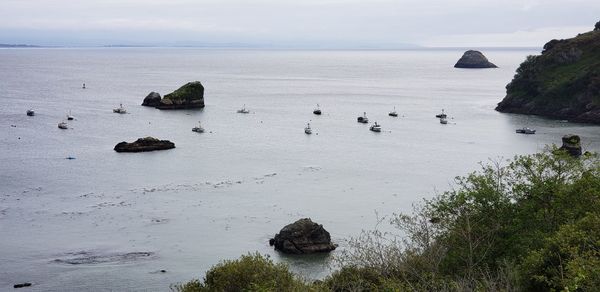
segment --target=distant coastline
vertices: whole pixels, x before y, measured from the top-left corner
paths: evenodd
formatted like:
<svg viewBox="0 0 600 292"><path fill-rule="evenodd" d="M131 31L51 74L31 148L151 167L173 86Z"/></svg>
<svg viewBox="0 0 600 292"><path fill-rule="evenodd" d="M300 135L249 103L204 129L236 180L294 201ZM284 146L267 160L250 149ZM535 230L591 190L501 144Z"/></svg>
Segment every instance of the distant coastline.
<svg viewBox="0 0 600 292"><path fill-rule="evenodd" d="M209 49L253 50L298 50L317 51L321 50L328 51L334 50L345 51L463 51L473 49L484 51L510 51L537 50L541 51L542 47L439 47L413 46L385 47L387 46L358 46L354 47L336 46L314 47L310 46L281 46L261 45L239 44L217 44L195 45L156 45L122 44L90 45L52 45L48 46L44 45L18 44L0 44L0 48L186 48Z"/></svg>
<svg viewBox="0 0 600 292"><path fill-rule="evenodd" d="M0 44L0 48L40 48L41 46L25 44Z"/></svg>

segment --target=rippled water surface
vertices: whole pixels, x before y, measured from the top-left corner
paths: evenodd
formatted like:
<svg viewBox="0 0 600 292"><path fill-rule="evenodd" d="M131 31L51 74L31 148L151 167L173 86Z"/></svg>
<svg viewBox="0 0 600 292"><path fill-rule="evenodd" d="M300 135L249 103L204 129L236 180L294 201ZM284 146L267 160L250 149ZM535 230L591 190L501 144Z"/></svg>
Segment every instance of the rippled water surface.
<svg viewBox="0 0 600 292"><path fill-rule="evenodd" d="M100 291L167 290L170 284L196 278L222 259L231 259L255 250L290 264L294 271L315 279L328 274L328 256L301 258L280 256L268 246L268 239L286 224L307 216L324 225L341 248L345 248L344 239L373 227L377 217L410 210L412 204L451 187L454 177L476 170L480 161L540 151L548 143L558 143L565 133L581 134L586 150L600 150L600 128L533 117L504 114L493 111L519 63L532 51L490 51L485 54L501 68L485 70L453 69L453 64L462 54L458 51L290 51L115 48L97 49L0 49L0 244L0 290L12 289L14 283L33 282L32 290L55 291L90 289ZM150 90L165 94L194 79L205 84L205 110L161 111L139 105ZM147 153L116 153L112 149L116 143L150 135L175 142L177 149ZM365 110L369 119L383 125L382 133L369 132L368 127L355 121ZM69 110L76 118L65 131L56 127ZM538 129L537 135L516 135L513 130L524 125ZM442 125L434 117L443 107L451 118L449 125ZM130 112L122 116L111 112L120 102ZM199 135L191 130L200 120L207 132ZM234 113L245 104L252 113L244 115ZM314 135L304 135L303 128L310 121ZM401 116L396 119L386 115L395 106ZM322 117L311 114L317 103L321 105ZM24 114L31 107L37 114L31 118Z"/></svg>

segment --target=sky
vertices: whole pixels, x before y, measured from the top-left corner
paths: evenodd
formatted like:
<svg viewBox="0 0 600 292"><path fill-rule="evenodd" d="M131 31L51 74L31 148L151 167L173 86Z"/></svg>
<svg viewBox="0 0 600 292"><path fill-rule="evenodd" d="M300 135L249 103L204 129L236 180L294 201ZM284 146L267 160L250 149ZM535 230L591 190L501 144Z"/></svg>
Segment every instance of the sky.
<svg viewBox="0 0 600 292"><path fill-rule="evenodd" d="M232 46L322 48L400 48L416 46L435 47L540 47L548 40L572 37L579 33L591 30L600 17L600 0L361 0L124 0L0 0L0 43L71 46L132 45L184 46Z"/></svg>

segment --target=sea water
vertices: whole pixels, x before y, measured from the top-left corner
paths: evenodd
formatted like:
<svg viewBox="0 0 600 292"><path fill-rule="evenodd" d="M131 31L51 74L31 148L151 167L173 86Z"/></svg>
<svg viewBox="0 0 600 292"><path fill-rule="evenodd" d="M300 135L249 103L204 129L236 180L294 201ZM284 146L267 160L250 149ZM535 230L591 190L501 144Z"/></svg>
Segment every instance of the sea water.
<svg viewBox="0 0 600 292"><path fill-rule="evenodd" d="M12 289L13 283L32 282L31 291L165 291L170 284L203 277L205 271L220 261L256 251L288 264L292 270L308 278L321 278L330 272L331 256L293 257L281 255L268 246L268 240L285 225L307 216L324 226L340 246L332 255L347 247L346 240L376 226L377 219L412 210L412 205L453 187L454 177L478 170L480 162L502 161L515 155L539 152L568 133L580 134L585 150L600 150L600 127L544 119L539 117L497 113L493 108L505 96L505 87L526 55L539 53L532 50L492 50L483 52L500 68L480 70L452 68L463 52L458 50L416 51L344 51L230 50L183 48L52 48L0 50L0 265L0 290ZM199 110L163 111L139 105L150 91L166 94L195 79L204 83L206 108ZM145 153L115 153L114 144L148 136L174 141L176 149ZM369 132L369 125L355 122L365 112L370 121L382 124L382 133ZM75 118L66 131L56 127L70 111ZM517 135L514 129L526 126L537 129L536 135ZM443 126L435 117L444 108L450 122ZM190 130L200 121L206 130L202 135ZM116 114L111 111L122 103L128 114ZM306 135L302 129L310 122L314 134ZM320 117L311 113L318 103L323 113ZM245 104L250 114L235 113ZM387 115L395 107L400 116L396 118ZM28 109L36 110L34 117L25 116Z"/></svg>

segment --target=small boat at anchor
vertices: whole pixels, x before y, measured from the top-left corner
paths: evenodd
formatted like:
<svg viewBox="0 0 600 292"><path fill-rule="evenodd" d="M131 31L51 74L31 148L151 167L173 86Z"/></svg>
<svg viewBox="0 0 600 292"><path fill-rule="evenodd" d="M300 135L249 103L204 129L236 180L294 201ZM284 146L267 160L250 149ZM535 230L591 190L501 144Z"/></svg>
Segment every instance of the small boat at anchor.
<svg viewBox="0 0 600 292"><path fill-rule="evenodd" d="M238 110L237 109L237 113L248 114L250 111L247 109L246 108L245 103L242 108Z"/></svg>
<svg viewBox="0 0 600 292"><path fill-rule="evenodd" d="M370 130L374 132L381 132L381 125L379 125L376 121L372 126L371 124Z"/></svg>
<svg viewBox="0 0 600 292"><path fill-rule="evenodd" d="M312 135L312 130L310 126L310 123L307 123L307 125L304 129L304 131L305 133L310 135L311 133Z"/></svg>
<svg viewBox="0 0 600 292"><path fill-rule="evenodd" d="M368 123L369 120L368 119L366 115L366 112L365 112L362 114L364 115L357 118L357 122L362 123L366 123L364 124Z"/></svg>
<svg viewBox="0 0 600 292"><path fill-rule="evenodd" d="M198 126L192 128L192 130L193 132L202 133L205 131L203 127L202 127L200 122L198 122Z"/></svg>
<svg viewBox="0 0 600 292"><path fill-rule="evenodd" d="M34 110L30 109L26 111L27 116L34 116L35 114Z"/></svg>
<svg viewBox="0 0 600 292"><path fill-rule="evenodd" d="M63 129L68 129L68 124L66 122L62 121L63 122L58 123L58 128Z"/></svg>
<svg viewBox="0 0 600 292"><path fill-rule="evenodd" d="M524 128L516 129L516 133L523 134L535 134L537 130L526 127L522 127Z"/></svg>
<svg viewBox="0 0 600 292"><path fill-rule="evenodd" d="M69 112L66 116L68 121L69 120L74 120L74 118L71 114L71 111L69 111Z"/></svg>
<svg viewBox="0 0 600 292"><path fill-rule="evenodd" d="M313 110L313 114L317 115L321 115L322 113L321 109L320 108L319 104L317 104L317 107Z"/></svg>
<svg viewBox="0 0 600 292"><path fill-rule="evenodd" d="M448 124L448 121L446 117L441 117L440 120L440 124Z"/></svg>
<svg viewBox="0 0 600 292"><path fill-rule="evenodd" d="M114 113L125 114L127 113L126 109L124 108L122 104L120 104L119 108L112 109Z"/></svg>
<svg viewBox="0 0 600 292"><path fill-rule="evenodd" d="M445 112L444 113L444 109L442 109L440 114L438 114L434 117L439 118L447 118L447 116Z"/></svg>
<svg viewBox="0 0 600 292"><path fill-rule="evenodd" d="M388 113L389 116L396 117L398 116L398 114L396 110L396 108L394 105L394 110Z"/></svg>

